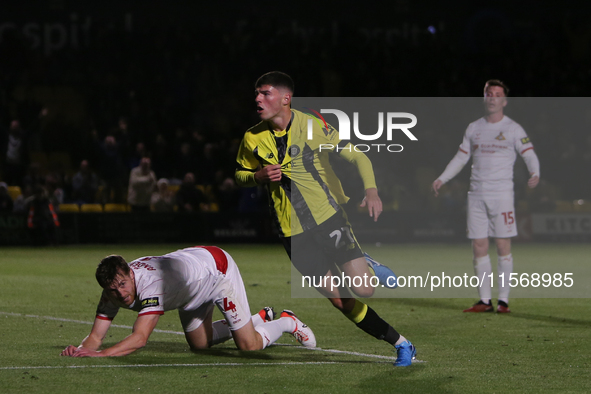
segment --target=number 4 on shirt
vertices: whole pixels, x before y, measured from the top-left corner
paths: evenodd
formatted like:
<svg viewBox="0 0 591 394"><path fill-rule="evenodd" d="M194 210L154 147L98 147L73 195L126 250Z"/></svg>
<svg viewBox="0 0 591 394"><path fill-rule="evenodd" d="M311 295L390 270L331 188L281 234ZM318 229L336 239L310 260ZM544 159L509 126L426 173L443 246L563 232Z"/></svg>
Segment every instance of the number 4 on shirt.
<svg viewBox="0 0 591 394"><path fill-rule="evenodd" d="M236 305L231 301L228 302L228 301L227 297L224 297L223 302L223 308L225 312L229 311L236 312Z"/></svg>

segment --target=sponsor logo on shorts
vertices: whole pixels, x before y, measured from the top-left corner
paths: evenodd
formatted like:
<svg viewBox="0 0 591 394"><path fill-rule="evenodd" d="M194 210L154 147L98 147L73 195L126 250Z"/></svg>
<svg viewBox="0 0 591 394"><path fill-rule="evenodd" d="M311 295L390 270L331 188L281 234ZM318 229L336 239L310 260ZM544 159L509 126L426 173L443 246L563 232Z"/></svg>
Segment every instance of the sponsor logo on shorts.
<svg viewBox="0 0 591 394"><path fill-rule="evenodd" d="M159 306L159 301L158 297L152 297L148 298L141 300L141 309L152 307Z"/></svg>

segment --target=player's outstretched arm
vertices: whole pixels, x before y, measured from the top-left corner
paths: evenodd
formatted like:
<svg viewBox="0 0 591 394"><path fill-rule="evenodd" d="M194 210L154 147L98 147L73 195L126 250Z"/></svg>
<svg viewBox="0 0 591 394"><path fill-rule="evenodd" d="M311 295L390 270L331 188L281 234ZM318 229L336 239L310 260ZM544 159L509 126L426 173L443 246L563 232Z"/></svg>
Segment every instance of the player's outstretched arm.
<svg viewBox="0 0 591 394"><path fill-rule="evenodd" d="M460 148L456 154L448 164L445 169L443 173L433 182L432 187L436 197L441 186L446 183L457 175L463 168L470 158L470 153Z"/></svg>
<svg viewBox="0 0 591 394"><path fill-rule="evenodd" d="M90 333L81 343L78 347L70 345L63 350L61 354L63 356L75 356L79 353L82 348L90 350L95 351L99 349L106 334L110 326L111 321L98 318L95 318L95 321Z"/></svg>
<svg viewBox="0 0 591 394"><path fill-rule="evenodd" d="M160 315L154 314L139 316L134 324L133 333L117 344L101 351L93 350L84 347L80 347L76 353L71 356L76 357L108 357L123 356L131 353L145 346L150 335L154 329L159 319Z"/></svg>
<svg viewBox="0 0 591 394"><path fill-rule="evenodd" d="M134 324L132 334L127 337L123 340L112 347L99 351L92 351L83 349L77 356L82 357L98 357L123 356L131 353L145 346L161 315L154 314L139 316Z"/></svg>

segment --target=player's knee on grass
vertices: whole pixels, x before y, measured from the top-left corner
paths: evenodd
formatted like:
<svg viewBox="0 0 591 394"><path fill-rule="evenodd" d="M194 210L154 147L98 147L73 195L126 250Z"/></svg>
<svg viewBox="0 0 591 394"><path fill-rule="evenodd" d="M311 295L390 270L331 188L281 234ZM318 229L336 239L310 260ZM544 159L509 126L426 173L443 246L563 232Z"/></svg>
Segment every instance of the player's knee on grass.
<svg viewBox="0 0 591 394"><path fill-rule="evenodd" d="M236 344L239 350L244 351L248 351L261 350L262 348L262 344L255 341L248 341L250 342L239 343L237 342Z"/></svg>
<svg viewBox="0 0 591 394"><path fill-rule="evenodd" d="M261 336L254 328L250 320L246 325L236 330L232 330L232 336L237 347L240 350L246 351L259 350L263 349L263 340Z"/></svg>
<svg viewBox="0 0 591 394"><path fill-rule="evenodd" d="M195 330L189 332L185 332L185 336L186 340L189 345L190 349L194 352L211 348L211 343L212 339L205 329L205 326L201 325L200 327Z"/></svg>
<svg viewBox="0 0 591 394"><path fill-rule="evenodd" d="M209 344L202 346L203 345L194 346L190 344L189 343L190 349L191 351L196 353L201 351L209 349L211 346L211 344Z"/></svg>

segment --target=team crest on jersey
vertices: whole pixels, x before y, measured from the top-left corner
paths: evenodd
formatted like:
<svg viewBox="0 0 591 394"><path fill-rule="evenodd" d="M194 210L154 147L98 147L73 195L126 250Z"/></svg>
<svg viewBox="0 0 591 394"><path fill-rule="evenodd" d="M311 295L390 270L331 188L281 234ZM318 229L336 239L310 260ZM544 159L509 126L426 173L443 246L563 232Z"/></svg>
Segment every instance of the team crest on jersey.
<svg viewBox="0 0 591 394"><path fill-rule="evenodd" d="M497 137L494 138L500 141L506 140L506 138L504 136L502 130Z"/></svg>
<svg viewBox="0 0 591 394"><path fill-rule="evenodd" d="M159 306L159 301L158 297L152 297L148 298L141 300L141 309L152 307Z"/></svg>
<svg viewBox="0 0 591 394"><path fill-rule="evenodd" d="M299 146L294 144L289 147L288 152L289 156L293 158L294 157L295 157L299 154L301 150Z"/></svg>
<svg viewBox="0 0 591 394"><path fill-rule="evenodd" d="M528 137L524 137L526 138L522 138L521 141L522 144L525 144L530 142L530 138Z"/></svg>

